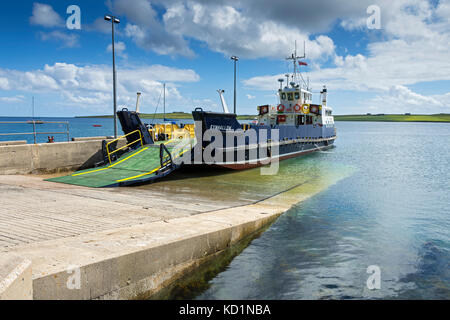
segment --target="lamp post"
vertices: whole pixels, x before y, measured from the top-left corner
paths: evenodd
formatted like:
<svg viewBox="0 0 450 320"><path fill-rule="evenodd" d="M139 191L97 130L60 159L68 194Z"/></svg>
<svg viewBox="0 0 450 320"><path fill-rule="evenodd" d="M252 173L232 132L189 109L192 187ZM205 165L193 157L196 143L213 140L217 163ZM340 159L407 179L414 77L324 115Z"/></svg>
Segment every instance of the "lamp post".
<svg viewBox="0 0 450 320"><path fill-rule="evenodd" d="M232 60L234 61L234 114L236 114L236 62L240 59L236 56L232 56L231 59Z"/></svg>
<svg viewBox="0 0 450 320"><path fill-rule="evenodd" d="M113 67L113 98L114 102L113 105L114 133L114 137L117 138L117 106L116 87L116 77L115 56L115 35L114 33L115 29L114 27L116 23L119 24L120 20L114 16L109 15L105 15L104 19L111 22L112 28L112 45Z"/></svg>

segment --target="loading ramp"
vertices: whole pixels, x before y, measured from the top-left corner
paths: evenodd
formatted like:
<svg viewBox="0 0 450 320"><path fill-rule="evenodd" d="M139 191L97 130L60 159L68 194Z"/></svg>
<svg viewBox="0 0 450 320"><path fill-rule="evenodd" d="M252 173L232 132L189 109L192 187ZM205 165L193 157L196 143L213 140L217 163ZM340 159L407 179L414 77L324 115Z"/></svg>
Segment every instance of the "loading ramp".
<svg viewBox="0 0 450 320"><path fill-rule="evenodd" d="M122 155L116 160L106 165L76 172L70 175L48 179L46 181L56 182L74 185L98 188L123 186L141 183L151 182L152 180L159 179L169 174L180 167L174 160L192 149L193 139L187 139L184 141L171 141L164 143L157 143L149 145L143 145L136 149L128 151Z"/></svg>

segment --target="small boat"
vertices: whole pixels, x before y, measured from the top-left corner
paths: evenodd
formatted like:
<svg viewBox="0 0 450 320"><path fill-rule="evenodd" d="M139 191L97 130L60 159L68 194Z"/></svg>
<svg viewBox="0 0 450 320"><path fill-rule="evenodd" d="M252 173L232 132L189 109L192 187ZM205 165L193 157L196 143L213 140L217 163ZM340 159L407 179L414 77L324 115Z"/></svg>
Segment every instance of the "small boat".
<svg viewBox="0 0 450 320"><path fill-rule="evenodd" d="M102 125L93 125L93 127L102 127Z"/></svg>

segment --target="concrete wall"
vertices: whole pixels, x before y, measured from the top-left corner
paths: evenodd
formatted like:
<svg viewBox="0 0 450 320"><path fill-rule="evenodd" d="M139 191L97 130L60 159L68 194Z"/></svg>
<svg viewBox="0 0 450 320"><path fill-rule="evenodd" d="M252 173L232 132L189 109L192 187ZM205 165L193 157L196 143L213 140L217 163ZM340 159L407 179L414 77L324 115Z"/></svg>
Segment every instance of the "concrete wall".
<svg viewBox="0 0 450 320"><path fill-rule="evenodd" d="M33 257L42 256L47 246L56 249L44 255L53 262L52 266L36 265L33 283L34 300L61 300L106 299L137 299L148 298L205 262L232 245L272 223L282 213L278 210L269 214L260 214L262 207L246 209L242 214L242 208L230 209L178 219L170 220L170 223L159 222L128 228L107 231L96 235L89 244L89 253L81 254L80 247L72 248L71 238L57 248L50 242L37 244L35 248L21 253ZM148 237L152 240L143 240Z"/></svg>
<svg viewBox="0 0 450 320"><path fill-rule="evenodd" d="M72 138L72 141L87 141L98 140L102 140L113 139L113 137L102 136L99 136L95 137L76 137Z"/></svg>
<svg viewBox="0 0 450 320"><path fill-rule="evenodd" d="M29 300L33 299L33 291L31 261L12 254L0 253L0 300Z"/></svg>
<svg viewBox="0 0 450 320"><path fill-rule="evenodd" d="M27 144L27 141L25 140L21 140L17 141L0 141L0 146L17 145L23 145Z"/></svg>
<svg viewBox="0 0 450 320"><path fill-rule="evenodd" d="M0 175L39 173L49 173L87 168L93 167L95 163L102 161L102 155L101 151L102 145L102 140L94 140L90 141L81 141L57 143L45 144L34 144L6 146L0 146ZM120 141L119 145L123 145L124 141Z"/></svg>

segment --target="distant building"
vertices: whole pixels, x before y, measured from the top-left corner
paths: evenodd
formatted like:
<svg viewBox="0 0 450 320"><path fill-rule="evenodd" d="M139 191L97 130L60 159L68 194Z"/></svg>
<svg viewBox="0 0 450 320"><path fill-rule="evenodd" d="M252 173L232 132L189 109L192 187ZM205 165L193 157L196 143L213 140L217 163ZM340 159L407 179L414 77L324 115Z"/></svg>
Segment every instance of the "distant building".
<svg viewBox="0 0 450 320"><path fill-rule="evenodd" d="M366 113L366 115L371 116L369 115L373 115L370 113Z"/></svg>
<svg viewBox="0 0 450 320"><path fill-rule="evenodd" d="M412 114L410 113L405 113L405 115L410 116Z"/></svg>

